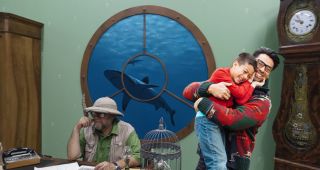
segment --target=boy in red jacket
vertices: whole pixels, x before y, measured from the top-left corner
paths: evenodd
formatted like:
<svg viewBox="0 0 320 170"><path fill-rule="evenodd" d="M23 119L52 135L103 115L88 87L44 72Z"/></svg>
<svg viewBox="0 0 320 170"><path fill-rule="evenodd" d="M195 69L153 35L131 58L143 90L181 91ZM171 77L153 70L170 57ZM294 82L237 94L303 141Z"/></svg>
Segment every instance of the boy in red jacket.
<svg viewBox="0 0 320 170"><path fill-rule="evenodd" d="M242 104L246 103L251 96L254 89L257 85L261 85L261 83L255 82L250 83L248 80L252 77L256 68L256 61L254 57L248 53L240 53L230 68L221 68L217 69L205 83L212 83L227 82L232 84L228 88L231 94L230 98L227 100L221 100L212 96L208 96L210 100L223 106L232 107L234 103L232 102L234 101L238 104ZM197 112L195 120L195 129L196 133L199 143L206 165L210 169L226 169L227 155L225 151L224 142L224 133L217 122L209 121L206 117L202 112ZM187 99L193 98L193 94L186 90L185 90L183 94ZM199 91L203 90L200 87Z"/></svg>

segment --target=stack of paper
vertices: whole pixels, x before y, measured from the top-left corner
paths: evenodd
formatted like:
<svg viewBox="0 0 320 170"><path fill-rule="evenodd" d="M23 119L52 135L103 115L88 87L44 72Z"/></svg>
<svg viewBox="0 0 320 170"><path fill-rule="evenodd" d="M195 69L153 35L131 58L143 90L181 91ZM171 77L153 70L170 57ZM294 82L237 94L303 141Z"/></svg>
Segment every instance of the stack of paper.
<svg viewBox="0 0 320 170"><path fill-rule="evenodd" d="M78 163L76 162L72 163L64 164L59 165L51 166L40 168L35 167L34 170L94 170L94 167L92 166L87 166L83 165L79 167Z"/></svg>

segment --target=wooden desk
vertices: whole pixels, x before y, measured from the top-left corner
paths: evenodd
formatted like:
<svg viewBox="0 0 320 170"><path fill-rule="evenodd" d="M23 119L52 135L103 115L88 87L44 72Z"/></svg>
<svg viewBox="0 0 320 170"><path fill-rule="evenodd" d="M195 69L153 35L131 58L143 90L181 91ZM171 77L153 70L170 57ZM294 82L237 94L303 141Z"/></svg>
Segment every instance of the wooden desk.
<svg viewBox="0 0 320 170"><path fill-rule="evenodd" d="M17 168L9 169L12 170L34 170L34 167L44 167L57 165L69 163L76 162L81 166L82 165L94 166L98 164L93 162L79 161L72 161L65 159L57 158L45 157L41 157L40 163L38 164ZM130 168L130 170L140 170L140 168Z"/></svg>
<svg viewBox="0 0 320 170"><path fill-rule="evenodd" d="M9 169L12 170L34 170L34 167L44 167L57 165L69 163L76 162L78 162L79 165L82 165L95 166L97 163L81 161L72 161L65 159L55 158L45 157L41 157L40 163L38 164L17 168Z"/></svg>

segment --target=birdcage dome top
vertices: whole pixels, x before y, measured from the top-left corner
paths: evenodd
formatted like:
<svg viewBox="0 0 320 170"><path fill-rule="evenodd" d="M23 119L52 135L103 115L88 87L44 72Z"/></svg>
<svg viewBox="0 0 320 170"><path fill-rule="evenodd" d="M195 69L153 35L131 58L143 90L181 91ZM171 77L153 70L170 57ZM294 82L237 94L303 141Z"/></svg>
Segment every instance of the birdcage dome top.
<svg viewBox="0 0 320 170"><path fill-rule="evenodd" d="M165 129L165 124L164 126L163 118L161 118L159 122L159 128L148 132L141 141L141 154L143 158L152 159L164 160L171 159L177 159L181 157L181 150L178 137L177 137L175 133L169 130Z"/></svg>

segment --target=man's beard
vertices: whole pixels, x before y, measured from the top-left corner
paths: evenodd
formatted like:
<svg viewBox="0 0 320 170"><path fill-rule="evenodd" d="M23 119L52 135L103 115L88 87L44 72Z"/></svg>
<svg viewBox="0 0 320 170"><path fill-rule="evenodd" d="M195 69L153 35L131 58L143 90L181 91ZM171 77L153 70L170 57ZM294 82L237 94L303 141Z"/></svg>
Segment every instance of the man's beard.
<svg viewBox="0 0 320 170"><path fill-rule="evenodd" d="M95 129L100 132L103 132L104 129L107 128L106 126L99 122L97 123L95 123L94 126Z"/></svg>

